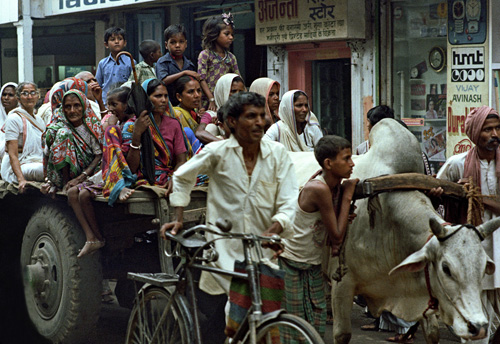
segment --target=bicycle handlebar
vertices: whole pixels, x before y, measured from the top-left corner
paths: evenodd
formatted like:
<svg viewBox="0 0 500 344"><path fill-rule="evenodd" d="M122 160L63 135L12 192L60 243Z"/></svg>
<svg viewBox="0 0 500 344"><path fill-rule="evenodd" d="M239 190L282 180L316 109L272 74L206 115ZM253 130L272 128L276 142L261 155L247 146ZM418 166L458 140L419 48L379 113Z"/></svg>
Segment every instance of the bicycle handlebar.
<svg viewBox="0 0 500 344"><path fill-rule="evenodd" d="M182 237L187 238L193 235L202 231L207 232L223 237L238 239L247 239L255 241L267 242L276 243L281 243L281 238L278 234L274 234L271 236L264 236L246 233L233 233L229 232L232 227L232 223L228 220L217 219L216 223L216 227L222 231L217 231L213 229L206 225L198 225L190 228L182 232Z"/></svg>

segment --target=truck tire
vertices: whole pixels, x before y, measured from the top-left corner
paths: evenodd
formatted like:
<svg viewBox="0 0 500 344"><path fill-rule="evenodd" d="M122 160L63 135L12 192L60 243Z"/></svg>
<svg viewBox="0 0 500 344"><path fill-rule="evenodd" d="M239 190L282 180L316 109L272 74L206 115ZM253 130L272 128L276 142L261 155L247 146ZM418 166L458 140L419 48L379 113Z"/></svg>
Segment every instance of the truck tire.
<svg viewBox="0 0 500 344"><path fill-rule="evenodd" d="M72 213L54 205L44 205L34 213L27 225L24 235L21 250L21 266L24 279L24 292L28 314L34 325L40 334L54 343L76 343L85 342L86 336L95 326L99 317L101 305L102 281L102 272L99 260L99 252L77 259L78 251L85 243L85 236L83 231Z"/></svg>

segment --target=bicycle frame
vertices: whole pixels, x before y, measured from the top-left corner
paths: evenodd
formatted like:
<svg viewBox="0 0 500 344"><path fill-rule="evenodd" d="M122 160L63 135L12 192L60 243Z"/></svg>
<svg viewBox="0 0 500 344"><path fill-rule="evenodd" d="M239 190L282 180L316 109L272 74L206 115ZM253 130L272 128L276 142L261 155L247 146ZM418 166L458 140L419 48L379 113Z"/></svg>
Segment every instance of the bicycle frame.
<svg viewBox="0 0 500 344"><path fill-rule="evenodd" d="M278 316L284 310L280 310L263 315L261 303L260 288L257 265L253 260L253 256L252 249L259 240L255 234L241 234L223 234L219 237L205 243L197 248L193 254L190 254L188 248L177 241L178 248L184 252L177 251L177 254L164 251L167 257L179 256L181 259L178 270L179 272L178 278L173 278L161 284L162 287L169 286L175 286L173 293L160 318L159 323L153 334L151 341L153 342L157 338L160 326L165 319L171 307L176 294L185 295L186 287L189 295L188 299L192 308L191 314L195 328L194 335L196 344L201 344L202 342L198 311L195 294L195 284L193 276L193 270L199 270L242 279L248 281L252 304L233 338L236 341L246 338L248 332L250 336L250 343L256 343L256 331L258 327L262 322ZM200 253L214 242L222 239L238 239L242 241L244 249L245 267L246 273L235 272L196 263ZM154 278L138 277L129 273L129 277L141 281L154 284Z"/></svg>

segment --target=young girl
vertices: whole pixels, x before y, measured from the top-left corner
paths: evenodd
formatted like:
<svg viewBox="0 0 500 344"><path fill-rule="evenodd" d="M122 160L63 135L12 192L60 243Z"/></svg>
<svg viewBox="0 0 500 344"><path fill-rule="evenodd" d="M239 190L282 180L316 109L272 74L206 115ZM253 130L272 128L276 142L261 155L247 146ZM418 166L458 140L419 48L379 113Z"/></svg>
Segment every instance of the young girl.
<svg viewBox="0 0 500 344"><path fill-rule="evenodd" d="M228 50L233 41L233 35L234 25L231 13L213 17L207 20L203 27L202 43L203 51L199 54L198 61L198 73L201 79L201 86L206 97L203 102L204 108L212 111L216 111L215 100L213 94L215 86L219 78L227 73L239 73L236 57Z"/></svg>
<svg viewBox="0 0 500 344"><path fill-rule="evenodd" d="M104 182L103 183L103 195L109 198L113 188L119 179L117 173L115 177L109 174L113 172L113 166L118 166L127 171L122 171L122 175L125 174L128 176L133 174L130 171L123 155L118 155L112 154L117 150L121 150L121 142L123 132L128 130L135 122L131 119L134 117L127 105L127 100L130 90L125 87L120 87L109 92L107 102L110 115L102 119L105 121L103 125L105 132L105 140L104 144L105 148L103 158L103 164L102 169ZM122 187L119 194L112 197L113 200L110 205L117 199L121 201L125 201L132 195L135 190L128 187ZM116 136L119 140L113 140Z"/></svg>

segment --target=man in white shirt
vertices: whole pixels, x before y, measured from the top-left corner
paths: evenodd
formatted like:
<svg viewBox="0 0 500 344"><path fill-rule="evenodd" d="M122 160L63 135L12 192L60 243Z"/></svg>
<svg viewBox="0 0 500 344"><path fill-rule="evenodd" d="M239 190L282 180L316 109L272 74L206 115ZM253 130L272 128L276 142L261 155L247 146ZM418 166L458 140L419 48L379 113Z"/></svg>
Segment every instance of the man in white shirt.
<svg viewBox="0 0 500 344"><path fill-rule="evenodd" d="M467 116L465 123L465 131L470 140L474 143L475 147L465 153L450 157L440 170L436 178L462 183L466 183L472 177L474 185L480 188L482 195L495 196L490 198L483 197L483 203L485 210L482 218L483 222L500 215L499 185L497 180L500 176L500 151L499 147L500 139L500 117L497 111L490 107L482 106L472 110ZM483 246L489 256L496 263L497 271L491 275L486 275L483 279L483 293L482 297L483 305L490 319L490 324L499 310L500 284L500 274L498 270L500 263L500 232L496 231L483 241ZM488 336L485 339L476 343L488 343Z"/></svg>
<svg viewBox="0 0 500 344"><path fill-rule="evenodd" d="M170 204L177 208L175 221L162 225L161 236L169 229L174 234L182 229L183 215L183 208L189 204L191 191L199 173L206 173L210 179L207 200L207 223L215 224L217 218L229 219L233 224L233 232L267 235L288 230L293 219L298 191L293 165L283 145L273 141L263 140L265 122L265 98L253 92L242 92L229 99L225 106L224 121L233 133L229 139L208 144L196 155L174 173L173 180L173 192L170 196ZM205 314L210 314L210 320L214 319L215 308L225 307L231 278L202 271L199 288L208 295L223 296L218 306L212 304ZM234 260L243 260L244 256L241 242L235 241L219 240L214 243L220 258L211 265L228 270L234 270ZM223 309L222 318L210 326L210 338L215 337L215 332L221 332L213 327L218 325L222 331L222 340L225 322ZM273 251L263 250L268 259L273 256ZM207 233L207 239L212 239L211 235ZM206 337L203 343L208 343Z"/></svg>

